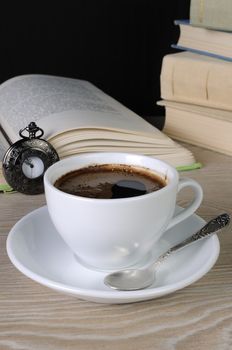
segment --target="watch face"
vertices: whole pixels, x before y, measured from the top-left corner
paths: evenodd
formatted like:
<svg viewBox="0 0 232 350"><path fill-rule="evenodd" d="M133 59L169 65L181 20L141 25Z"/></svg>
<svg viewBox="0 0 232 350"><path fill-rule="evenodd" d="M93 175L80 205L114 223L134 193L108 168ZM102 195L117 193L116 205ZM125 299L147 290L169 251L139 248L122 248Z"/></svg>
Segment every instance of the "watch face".
<svg viewBox="0 0 232 350"><path fill-rule="evenodd" d="M43 177L44 173L49 166L59 160L57 153L53 147L49 143L44 140L34 138L34 139L19 140L8 149L3 160L3 173L8 183L14 190L27 194L38 194L44 192Z"/></svg>
<svg viewBox="0 0 232 350"><path fill-rule="evenodd" d="M39 177L39 176L43 175L44 171L44 164L42 160L37 156L32 156L25 158L22 164L22 171L25 176L30 179L34 179Z"/></svg>

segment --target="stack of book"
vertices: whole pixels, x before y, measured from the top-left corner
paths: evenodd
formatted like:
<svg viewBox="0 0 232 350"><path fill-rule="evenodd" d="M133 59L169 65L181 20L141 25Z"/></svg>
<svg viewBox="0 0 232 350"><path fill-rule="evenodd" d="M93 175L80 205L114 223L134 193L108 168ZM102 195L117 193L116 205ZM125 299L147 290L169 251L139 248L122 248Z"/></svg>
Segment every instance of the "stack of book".
<svg viewBox="0 0 232 350"><path fill-rule="evenodd" d="M163 58L161 73L161 96L162 100L157 103L165 107L165 121L164 132L175 139L202 146L225 154L232 155L232 0L191 0L190 11L190 20L174 21L180 27L180 35L177 44L172 46L181 50L181 52L167 55Z"/></svg>

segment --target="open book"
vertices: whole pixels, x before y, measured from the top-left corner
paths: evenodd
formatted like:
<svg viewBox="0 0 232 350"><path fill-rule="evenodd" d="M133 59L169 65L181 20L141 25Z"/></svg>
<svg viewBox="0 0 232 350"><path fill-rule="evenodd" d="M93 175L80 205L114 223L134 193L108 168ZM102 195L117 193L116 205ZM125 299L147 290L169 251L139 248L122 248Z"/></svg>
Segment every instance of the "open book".
<svg viewBox="0 0 232 350"><path fill-rule="evenodd" d="M82 80L46 75L33 75L16 76L0 85L0 119L1 131L0 144L3 137L11 144L19 139L19 130L25 127L32 121L45 131L43 138L50 142L57 151L60 158L71 156L84 152L111 151L118 151L143 154L159 158L175 166L194 166L195 160L193 154L188 150L174 141L142 118L106 94L89 82Z"/></svg>

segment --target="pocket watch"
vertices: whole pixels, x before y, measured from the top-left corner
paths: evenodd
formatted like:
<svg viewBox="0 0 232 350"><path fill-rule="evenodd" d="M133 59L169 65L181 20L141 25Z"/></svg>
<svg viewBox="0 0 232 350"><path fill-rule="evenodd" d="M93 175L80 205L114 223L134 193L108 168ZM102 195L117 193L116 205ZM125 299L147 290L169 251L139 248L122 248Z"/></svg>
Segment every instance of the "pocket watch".
<svg viewBox="0 0 232 350"><path fill-rule="evenodd" d="M45 132L37 126L35 122L31 122L28 126L20 130L19 133L21 139L11 145L4 155L2 168L3 170L3 174L8 184L16 191L26 194L39 194L44 192L43 175L48 167L59 160L59 157L56 151L52 145L43 139L41 138ZM28 136L24 135L27 131Z"/></svg>

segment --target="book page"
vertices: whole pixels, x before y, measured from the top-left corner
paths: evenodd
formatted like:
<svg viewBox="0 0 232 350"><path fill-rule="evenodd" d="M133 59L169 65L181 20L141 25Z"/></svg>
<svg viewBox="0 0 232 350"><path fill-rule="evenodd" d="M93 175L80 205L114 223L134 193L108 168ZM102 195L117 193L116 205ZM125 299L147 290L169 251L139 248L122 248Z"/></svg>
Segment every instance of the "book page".
<svg viewBox="0 0 232 350"><path fill-rule="evenodd" d="M91 112L84 110L70 110L45 117L39 121L40 125L45 131L45 137L49 140L59 134L73 130L78 130L80 134L83 129L93 129L104 130L105 134L107 131L117 131L122 133L135 134L137 138L140 136L145 136L151 139L155 139L160 141L169 142L160 131L144 120L132 112L128 113L113 115L112 113L106 112L91 111Z"/></svg>
<svg viewBox="0 0 232 350"><path fill-rule="evenodd" d="M0 130L0 163L3 159L3 157L6 151L9 147L9 145L6 140L4 136Z"/></svg>

